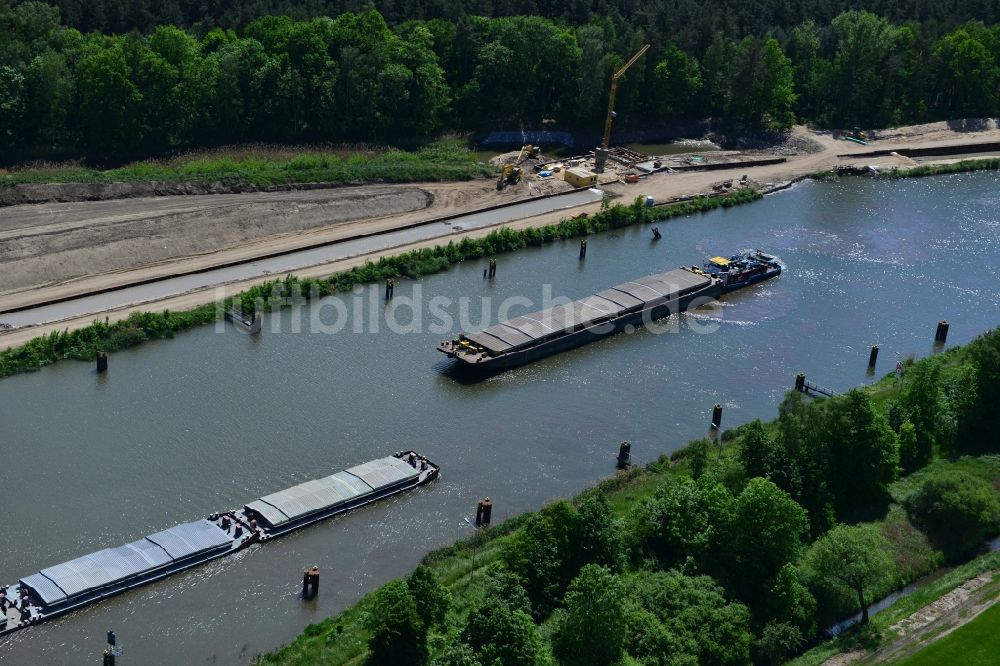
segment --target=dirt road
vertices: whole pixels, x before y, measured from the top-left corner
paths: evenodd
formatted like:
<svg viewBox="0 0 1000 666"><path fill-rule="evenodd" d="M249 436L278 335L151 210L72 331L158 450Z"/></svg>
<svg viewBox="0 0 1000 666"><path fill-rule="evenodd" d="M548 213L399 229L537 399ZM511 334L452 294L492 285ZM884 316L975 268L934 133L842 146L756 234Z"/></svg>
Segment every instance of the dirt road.
<svg viewBox="0 0 1000 666"><path fill-rule="evenodd" d="M162 197L92 202L40 204L8 207L0 210L0 312L41 302L187 272L348 237L405 227L426 220L568 188L562 181L536 182L531 178L499 194L490 180L443 184L375 185L292 192ZM843 163L905 168L916 163L903 156L853 157L871 151L1000 141L1000 132L992 121L969 132L941 123L885 131L885 137L865 146L834 139L831 134L795 127L792 137L815 144L815 151L791 156L783 163L721 171L694 171L652 175L633 185L604 181L600 187L627 200L648 194L659 200L710 192L714 184L744 175L765 192ZM15 346L50 330L86 325L98 314L120 319L135 309L179 309L213 301L213 289L205 289L162 300L0 334L0 348ZM402 245L370 255L295 270L299 275L322 276L378 256L440 241ZM513 227L539 226L556 221L565 215L558 212L506 223ZM489 229L456 230L451 238L488 233ZM954 161L945 154L935 159L921 158L921 163ZM231 290L244 288L260 279L226 285ZM578 210L597 211L597 203Z"/></svg>

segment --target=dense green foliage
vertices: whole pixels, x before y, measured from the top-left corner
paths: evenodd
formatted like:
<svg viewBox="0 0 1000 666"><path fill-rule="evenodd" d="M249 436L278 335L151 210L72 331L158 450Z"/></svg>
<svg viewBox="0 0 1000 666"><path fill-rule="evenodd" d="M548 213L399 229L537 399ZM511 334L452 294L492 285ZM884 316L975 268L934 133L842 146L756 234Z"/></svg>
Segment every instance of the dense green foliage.
<svg viewBox="0 0 1000 666"><path fill-rule="evenodd" d="M427 658L427 627L421 619L416 603L406 582L397 580L382 587L376 592L368 618L367 627L371 634L367 663L371 666L410 666L424 663Z"/></svg>
<svg viewBox="0 0 1000 666"><path fill-rule="evenodd" d="M0 0L0 147L9 158L81 153L96 157L144 156L193 147L250 142L359 141L416 145L445 128L467 130L534 128L584 129L596 136L605 112L609 75L639 45L648 41L654 48L630 71L617 99L618 128L666 128L714 118L742 128L786 127L796 118L837 126L878 126L953 117L986 117L1000 113L1000 35L995 7L915 9L904 3L872 2L873 13L857 10L855 3L772 3L766 12L728 1L729 9L686 0L660 9L617 2L592 8L572 3L541 6L530 3L460 3L446 12L441 4L381 2L381 10L353 3L262 3L236 11L229 3L189 4L159 13L143 2L126 11L114 0L91 3L61 0L55 6L36 1ZM260 15L268 7L302 17Z"/></svg>
<svg viewBox="0 0 1000 666"><path fill-rule="evenodd" d="M451 264L599 232L630 225L702 212L721 206L728 207L757 200L762 196L754 190L744 189L723 198L698 198L672 206L648 209L640 200L629 206L613 204L589 218L565 219L553 225L519 230L500 228L481 238L464 238L459 242L384 257L322 279L300 279L290 275L283 280L269 281L253 287L223 304L203 306L186 312L136 313L116 323L99 322L73 331L58 331L34 339L22 346L0 351L0 377L37 369L63 359L93 360L100 351L111 352L137 345L147 340L170 337L176 332L218 320L225 305L235 302L246 314L261 310L278 309L303 300L311 300L340 291L346 291L358 284L382 281L391 278L415 278L446 270Z"/></svg>
<svg viewBox="0 0 1000 666"><path fill-rule="evenodd" d="M915 522L923 527L934 541L952 558L956 559L966 556L985 540L997 534L1000 529L1000 500L989 483L965 472L955 471L934 476L926 479L908 503L908 509Z"/></svg>
<svg viewBox="0 0 1000 666"><path fill-rule="evenodd" d="M564 608L560 610L553 620L554 627L552 637L553 651L560 662L567 665L587 663L597 666L611 666L618 663L623 653L626 634L625 591L623 582L606 568L591 563L582 568L579 574L571 583L564 598Z"/></svg>
<svg viewBox="0 0 1000 666"><path fill-rule="evenodd" d="M885 537L876 529L869 525L846 526L838 524L814 544L807 556L807 565L819 581L824 584L842 587L857 597L857 610L862 611L862 622L869 622L868 606L873 600L867 592L893 573L893 564L888 555L889 545Z"/></svg>
<svg viewBox="0 0 1000 666"><path fill-rule="evenodd" d="M447 666L582 664L776 664L801 651L830 623L865 609L874 600L930 572L944 560L936 545L940 520L949 522L951 539L975 547L997 532L1000 448L994 438L988 455L947 460L941 455L967 448L960 438L944 449L938 436L929 462L900 479L896 454L899 409L911 410L908 430L915 427L917 404L936 414L938 433L982 427L979 400L955 384L960 377L990 396L997 386L990 362L1000 348L1000 329L967 345L908 365L901 383L891 375L872 387L833 398L801 402L790 396L773 424L754 422L728 432L699 464L705 466L695 480L690 450L617 475L573 501L557 501L535 513L524 515L425 558L426 565L453 590L453 601L439 633L430 635L431 663ZM303 638L282 651L260 658L261 664L356 663L366 650L354 636L343 641L332 633ZM929 586L941 594L981 571L995 567L1000 555L990 554L972 568L962 567ZM841 463L817 477L799 452L807 447L826 466L841 446L871 469ZM879 500L863 521L839 516L840 507L858 508L839 495L857 493ZM789 479L815 479L824 487L819 494L796 490L799 496L824 502L807 507L781 486ZM838 428L846 430L829 449L801 439L804 431L816 431L825 440ZM879 641L877 617L862 633L868 641ZM863 476L848 483L832 474Z"/></svg>
<svg viewBox="0 0 1000 666"><path fill-rule="evenodd" d="M405 0L376 0L372 3L355 0L244 0L238 3L227 0L49 0L48 4L59 8L67 24L84 32L95 31L121 33L146 30L150 25L173 23L203 32L215 27L242 28L257 17L282 13L302 20L357 10L372 4L393 24L412 19L425 20L445 18L461 22L471 16L505 16L536 15L573 25L591 22L598 9L605 22L619 29L642 33L652 41L675 41L686 46L706 46L716 31L734 39L750 34L763 34L772 29L787 32L808 18L824 22L849 9L865 9L888 17L897 22L924 20L946 29L974 18L992 22L1000 20L1000 8L993 2L962 3L946 2L918 5L897 0L778 0L752 7L735 0L722 0L709 6L693 0L682 0L668 4L658 1L638 5L620 0L606 0L598 5L578 2L547 3L536 0L510 0L503 2L444 0L428 3ZM14 6L31 0L10 0Z"/></svg>

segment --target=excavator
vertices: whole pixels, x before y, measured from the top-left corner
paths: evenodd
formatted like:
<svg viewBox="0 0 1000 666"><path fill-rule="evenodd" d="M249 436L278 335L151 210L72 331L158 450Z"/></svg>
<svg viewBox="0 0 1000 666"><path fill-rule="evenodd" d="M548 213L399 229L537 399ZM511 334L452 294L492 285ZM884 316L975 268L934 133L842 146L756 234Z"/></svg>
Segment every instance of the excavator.
<svg viewBox="0 0 1000 666"><path fill-rule="evenodd" d="M523 176L524 171L521 167L511 164L502 164L496 187L497 191L501 191L509 184L517 184Z"/></svg>
<svg viewBox="0 0 1000 666"><path fill-rule="evenodd" d="M541 147L525 144L522 148L515 162L501 165L500 172L496 185L497 191L501 191L508 185L517 184L522 178L524 174L524 169L520 166L526 159L537 157Z"/></svg>

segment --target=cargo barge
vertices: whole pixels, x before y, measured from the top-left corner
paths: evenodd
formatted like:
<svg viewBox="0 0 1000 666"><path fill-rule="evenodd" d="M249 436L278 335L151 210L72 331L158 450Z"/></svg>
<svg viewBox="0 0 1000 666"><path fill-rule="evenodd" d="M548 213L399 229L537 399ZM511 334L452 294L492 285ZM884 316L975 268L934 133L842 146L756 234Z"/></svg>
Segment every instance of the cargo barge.
<svg viewBox="0 0 1000 666"><path fill-rule="evenodd" d="M404 451L263 497L234 510L210 515L204 519L179 525L116 548L109 548L50 567L20 579L15 585L0 586L0 636L70 612L127 590L154 582L173 574L236 552L252 544L269 540L314 523L422 485L439 477L439 467L415 451Z"/></svg>
<svg viewBox="0 0 1000 666"><path fill-rule="evenodd" d="M725 257L713 257L702 266L684 267L627 282L575 301L504 321L476 333L463 333L456 339L439 343L436 349L457 361L456 370L477 375L493 374L580 346L623 330L628 330L708 302L726 293L775 277L782 272L783 266L776 258L754 249Z"/></svg>

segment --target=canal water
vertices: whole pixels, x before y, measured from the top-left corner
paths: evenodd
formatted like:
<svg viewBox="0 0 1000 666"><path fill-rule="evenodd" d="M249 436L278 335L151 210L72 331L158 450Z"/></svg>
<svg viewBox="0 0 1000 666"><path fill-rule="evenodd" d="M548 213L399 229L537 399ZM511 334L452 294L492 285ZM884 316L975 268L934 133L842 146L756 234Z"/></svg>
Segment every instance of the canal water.
<svg viewBox="0 0 1000 666"><path fill-rule="evenodd" d="M712 404L724 404L723 427L772 416L797 372L839 391L873 380L865 372L870 344L881 344L878 374L891 372L899 358L931 354L936 321L950 320L949 344L962 344L1000 322L1000 177L982 173L888 182L863 179L803 184L750 205L659 223L664 239L654 244L648 225L592 237L583 263L575 240L500 256L496 281L482 280L486 261L469 263L423 280L396 284L395 311L387 312L374 292L268 317L260 338L209 326L111 356L109 373L97 377L89 364L71 362L0 381L4 489L0 497L0 574L6 582L100 548L108 547L400 449L413 446L443 466L441 481L11 636L0 643L0 664L91 664L98 660L108 628L117 631L128 664L241 664L294 638L307 624L335 613L385 581L408 572L427 551L467 534L477 498L493 497L495 520L574 494L612 472L618 442L626 438L640 463L707 433ZM434 345L450 335L437 330L445 316L480 322L486 296L492 310L513 296L532 303L509 309L509 316L541 307L544 283L556 294L576 298L617 283L742 248L761 248L777 254L789 267L779 279L726 297L719 313L685 313L672 332L622 334L471 385L454 381ZM313 564L322 569L319 598L307 604L297 598L302 569ZM417 292L425 306L417 332L397 332L410 321L405 300Z"/></svg>

